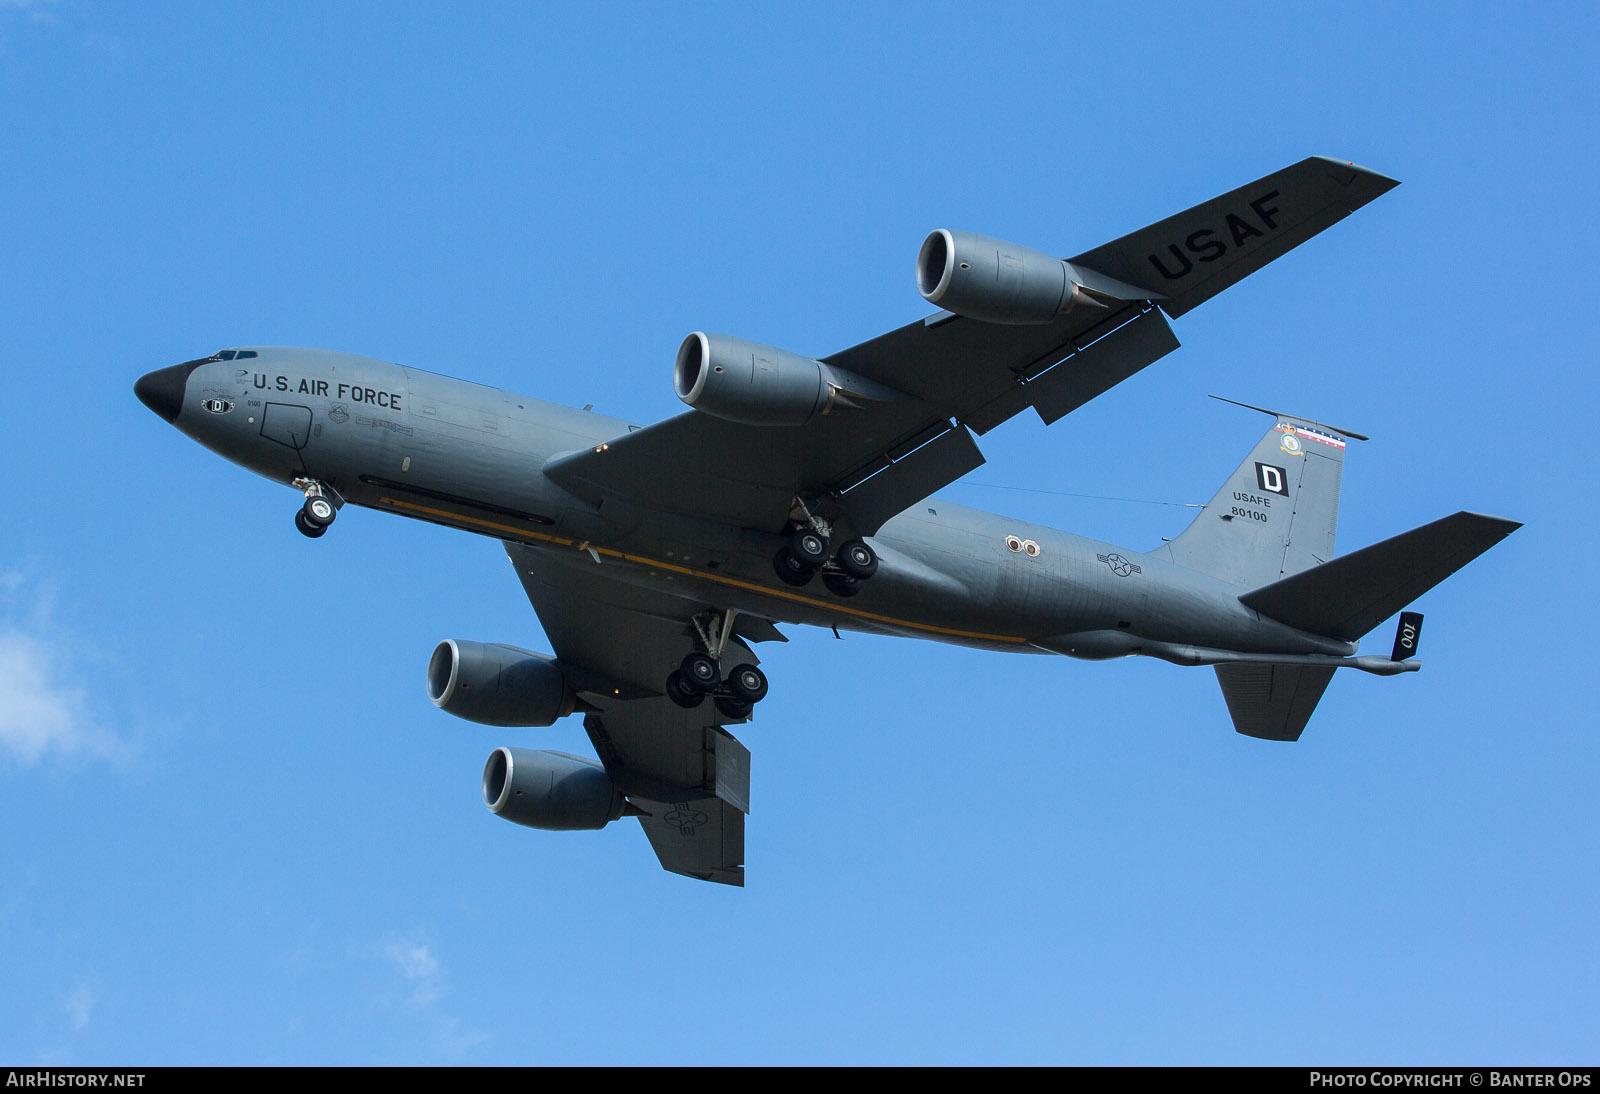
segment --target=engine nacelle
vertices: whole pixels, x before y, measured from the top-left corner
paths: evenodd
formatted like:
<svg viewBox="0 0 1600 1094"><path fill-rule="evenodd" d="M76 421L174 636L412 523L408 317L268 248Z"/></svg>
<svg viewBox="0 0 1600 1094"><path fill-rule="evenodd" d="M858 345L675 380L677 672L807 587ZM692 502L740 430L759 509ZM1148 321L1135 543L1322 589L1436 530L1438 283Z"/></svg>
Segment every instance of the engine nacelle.
<svg viewBox="0 0 1600 1094"><path fill-rule="evenodd" d="M674 371L674 388L679 398L688 405L721 418L746 424L796 426L805 424L828 407L830 396L826 367L816 360L730 336L695 332L687 336L678 350Z"/></svg>
<svg viewBox="0 0 1600 1094"><path fill-rule="evenodd" d="M445 639L434 650L427 670L427 691L433 704L451 714L478 723L503 727L548 726L573 711L577 698L554 659L505 645Z"/></svg>
<svg viewBox="0 0 1600 1094"><path fill-rule="evenodd" d="M483 800L490 811L503 818L526 826L550 830L585 830L601 828L621 815L625 800L600 763L563 753L502 747L492 752L486 764L482 781Z"/></svg>
<svg viewBox="0 0 1600 1094"><path fill-rule="evenodd" d="M1046 323L1078 304L1090 302L1072 264L1023 246L971 233L941 229L930 233L920 249L916 269L917 286L922 296L932 304L963 316L990 322L1015 325Z"/></svg>
<svg viewBox="0 0 1600 1094"><path fill-rule="evenodd" d="M693 408L720 418L745 424L775 426L799 426L838 407L859 407L867 403L905 400L905 394L845 370L803 356L731 336L693 332L685 338L678 351L674 371L674 388L679 398Z"/></svg>

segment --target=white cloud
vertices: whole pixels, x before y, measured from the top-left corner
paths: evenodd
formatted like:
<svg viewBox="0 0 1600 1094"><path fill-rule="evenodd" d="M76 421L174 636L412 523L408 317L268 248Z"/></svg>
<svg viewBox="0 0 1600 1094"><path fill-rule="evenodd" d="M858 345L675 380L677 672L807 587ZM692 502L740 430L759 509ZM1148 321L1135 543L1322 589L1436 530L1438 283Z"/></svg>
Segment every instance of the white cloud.
<svg viewBox="0 0 1600 1094"><path fill-rule="evenodd" d="M0 745L25 763L33 763L51 748L70 753L85 749L91 741L83 690L60 683L54 673L54 652L49 641L14 630L0 631Z"/></svg>
<svg viewBox="0 0 1600 1094"><path fill-rule="evenodd" d="M75 1030L82 1030L88 1025L96 999L94 994L87 983L83 983L69 996L65 1003L65 1008Z"/></svg>
<svg viewBox="0 0 1600 1094"><path fill-rule="evenodd" d="M416 1007L426 1007L436 1001L440 993L439 983L441 973L438 961L427 944L415 941L393 940L385 947L386 956L410 985L410 1001Z"/></svg>
<svg viewBox="0 0 1600 1094"><path fill-rule="evenodd" d="M441 963L428 943L414 937L392 939L383 946L384 955L407 984L404 1001L429 1023L429 1045L434 1052L447 1059L458 1059L469 1050L490 1040L486 1033L467 1026L459 1019L442 1011L438 1004L444 993L444 973Z"/></svg>
<svg viewBox="0 0 1600 1094"><path fill-rule="evenodd" d="M115 737L98 727L90 715L86 694L63 669L69 643L49 621L49 596L37 594L25 620L15 610L27 583L14 571L0 573L0 753L8 753L25 764L33 764L50 752L111 757L126 751Z"/></svg>
<svg viewBox="0 0 1600 1094"><path fill-rule="evenodd" d="M464 1027L457 1018L446 1016L437 1016L430 1039L434 1048L448 1058L458 1058L468 1050L489 1041L489 1035L479 1030Z"/></svg>

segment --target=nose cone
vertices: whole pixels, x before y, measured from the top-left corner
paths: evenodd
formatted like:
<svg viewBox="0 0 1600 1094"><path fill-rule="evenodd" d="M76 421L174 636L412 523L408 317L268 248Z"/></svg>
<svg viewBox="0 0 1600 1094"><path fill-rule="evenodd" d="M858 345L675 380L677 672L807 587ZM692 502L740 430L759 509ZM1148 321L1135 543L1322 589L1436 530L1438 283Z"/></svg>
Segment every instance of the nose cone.
<svg viewBox="0 0 1600 1094"><path fill-rule="evenodd" d="M182 407L188 377L203 361L193 361L153 371L141 377L134 386L135 394L144 405L170 423L175 421Z"/></svg>

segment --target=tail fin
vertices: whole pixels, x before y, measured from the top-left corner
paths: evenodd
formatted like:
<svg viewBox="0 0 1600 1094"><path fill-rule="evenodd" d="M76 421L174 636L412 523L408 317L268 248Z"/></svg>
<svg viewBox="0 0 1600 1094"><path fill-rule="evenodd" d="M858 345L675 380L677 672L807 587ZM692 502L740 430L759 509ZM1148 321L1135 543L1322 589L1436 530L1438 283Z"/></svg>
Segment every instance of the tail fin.
<svg viewBox="0 0 1600 1094"><path fill-rule="evenodd" d="M1242 595L1239 599L1247 606L1269 617L1309 632L1353 642L1522 526L1518 521L1462 511Z"/></svg>
<svg viewBox="0 0 1600 1094"><path fill-rule="evenodd" d="M1333 558L1342 467L1347 439L1367 439L1360 435L1294 416L1264 410L1278 419L1187 530L1167 545L1174 563L1253 589L1321 564Z"/></svg>

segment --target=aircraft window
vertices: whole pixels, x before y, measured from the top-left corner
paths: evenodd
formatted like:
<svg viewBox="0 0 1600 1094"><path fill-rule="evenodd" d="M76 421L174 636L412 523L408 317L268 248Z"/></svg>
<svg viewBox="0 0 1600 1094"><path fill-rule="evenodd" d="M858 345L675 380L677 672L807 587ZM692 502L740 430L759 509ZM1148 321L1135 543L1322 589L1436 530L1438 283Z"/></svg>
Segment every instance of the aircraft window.
<svg viewBox="0 0 1600 1094"><path fill-rule="evenodd" d="M217 358L225 361L234 359L237 351L233 350L225 350L218 352Z"/></svg>
<svg viewBox="0 0 1600 1094"><path fill-rule="evenodd" d="M237 353L237 359L241 359L254 358L258 357L257 351L244 350Z"/></svg>

